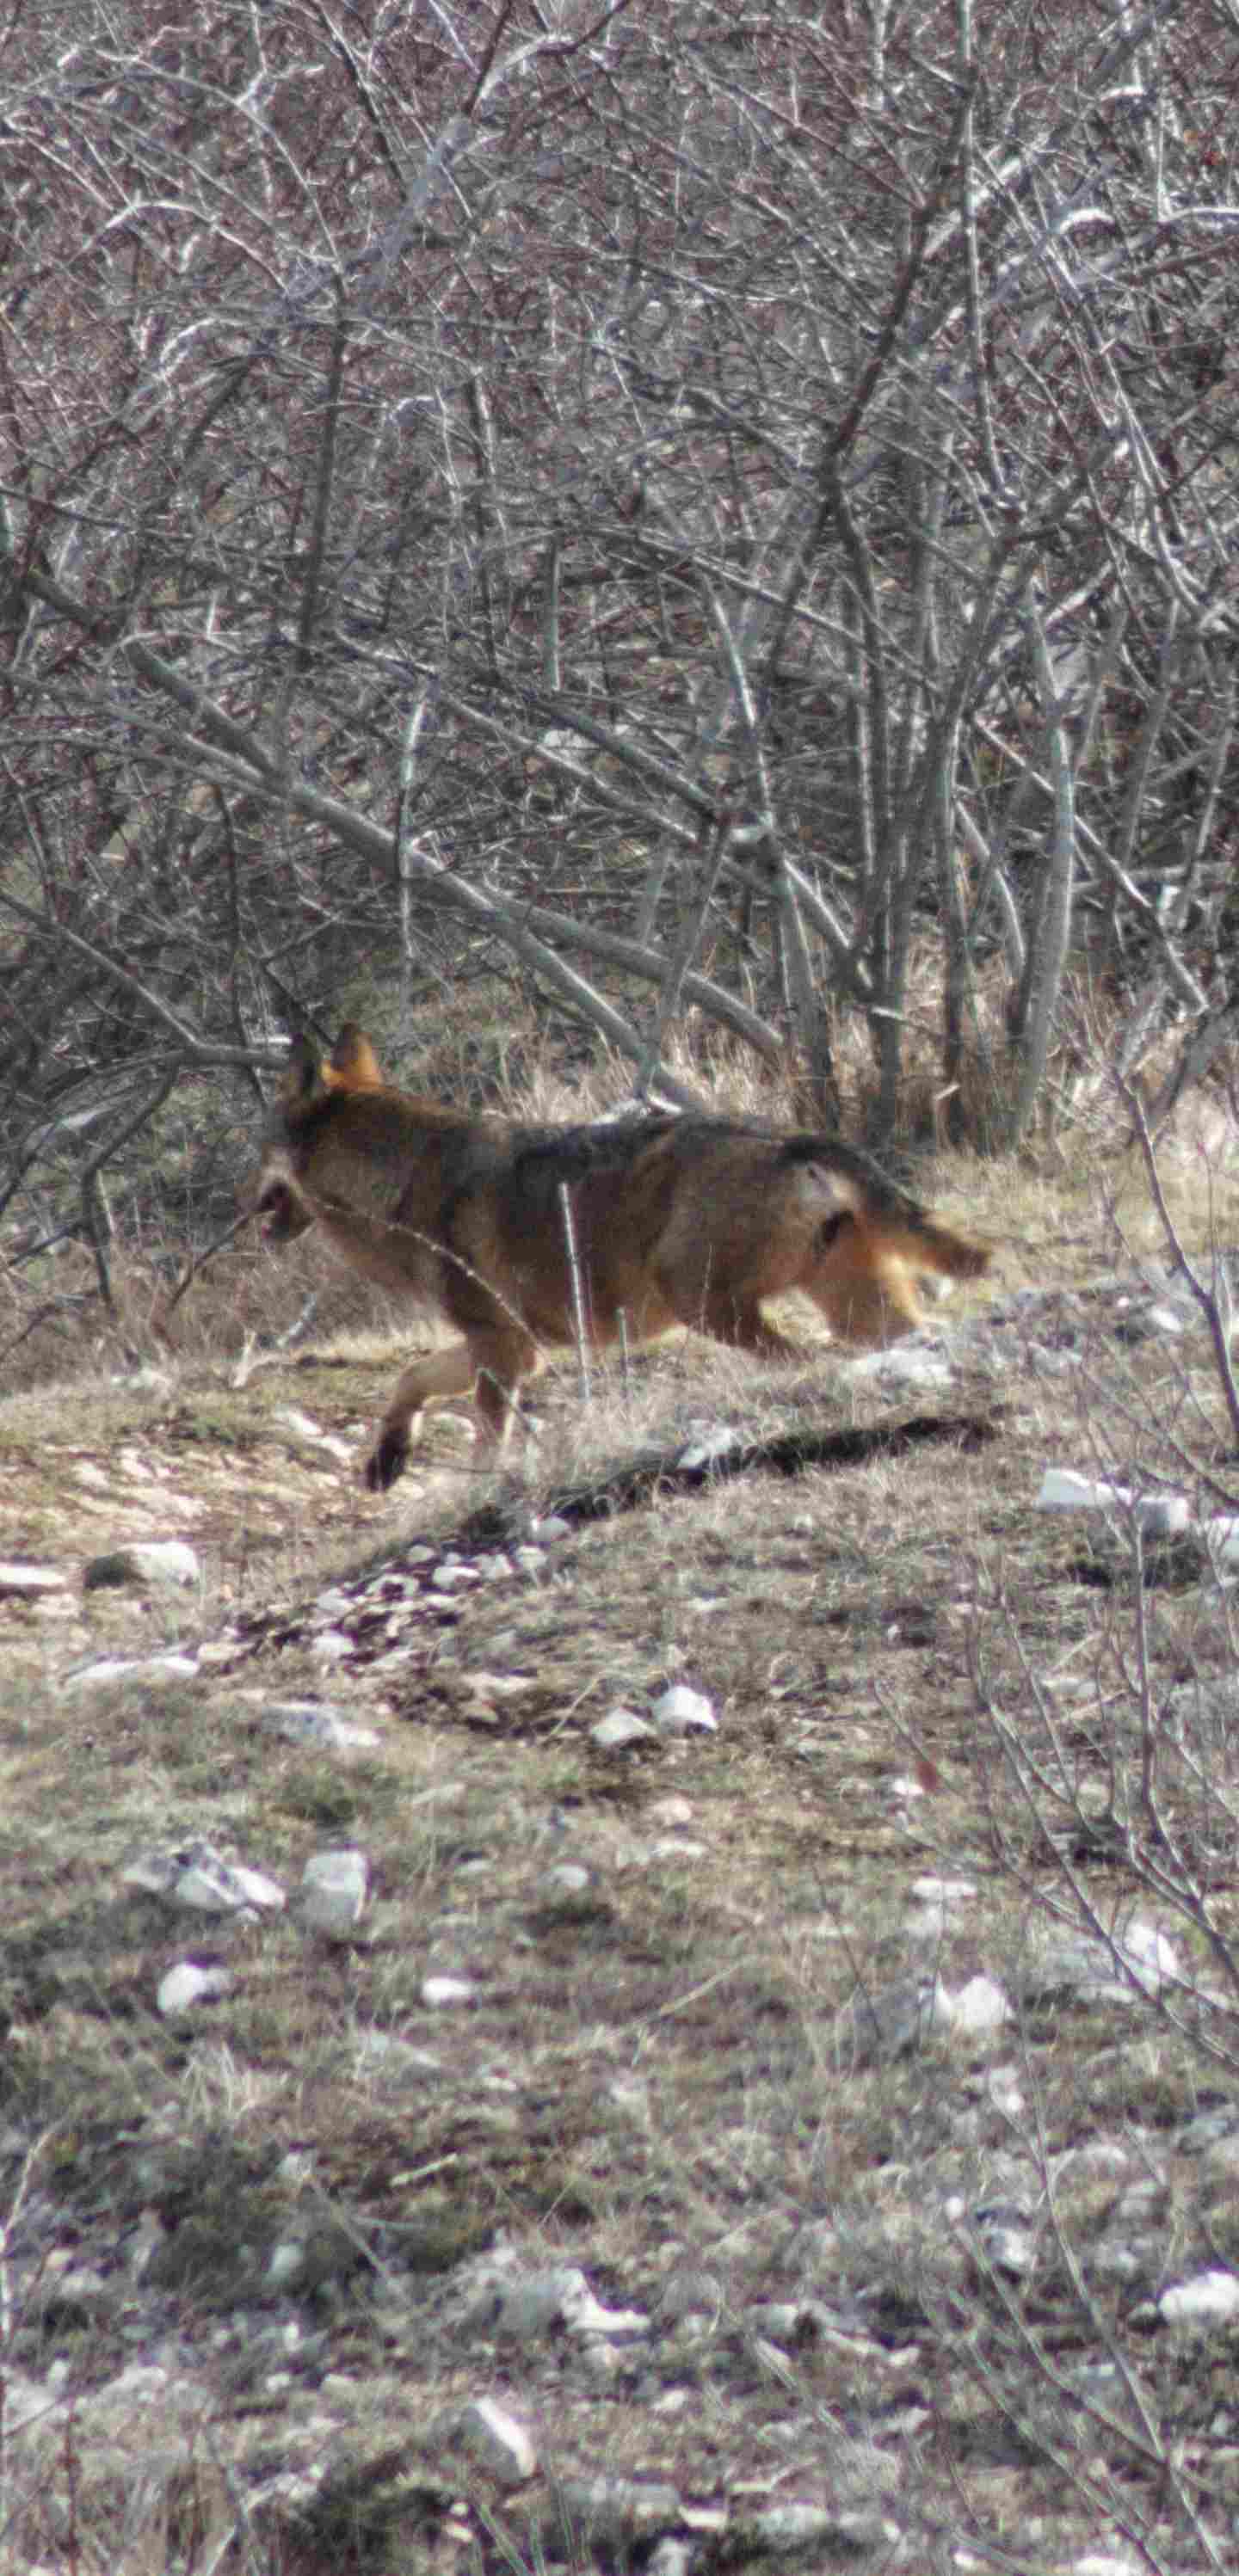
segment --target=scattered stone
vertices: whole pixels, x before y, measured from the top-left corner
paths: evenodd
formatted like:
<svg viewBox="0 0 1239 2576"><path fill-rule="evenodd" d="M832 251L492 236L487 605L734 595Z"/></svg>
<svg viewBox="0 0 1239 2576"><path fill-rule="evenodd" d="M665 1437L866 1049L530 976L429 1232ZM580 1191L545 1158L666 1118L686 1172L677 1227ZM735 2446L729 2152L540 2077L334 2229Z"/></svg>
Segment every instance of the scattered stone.
<svg viewBox="0 0 1239 2576"><path fill-rule="evenodd" d="M1096 1510L1133 1517L1145 1536L1164 1538L1184 1535L1191 1526L1191 1509L1184 1496L1152 1494L1136 1495L1128 1488L1090 1478L1069 1470L1046 1469L1035 1505L1042 1510Z"/></svg>
<svg viewBox="0 0 1239 2576"><path fill-rule="evenodd" d="M776 2558L797 2555L826 2542L834 2520L830 2510L820 2505L790 2500L766 2509L746 2519L744 2530L750 2545Z"/></svg>
<svg viewBox="0 0 1239 2576"><path fill-rule="evenodd" d="M333 1938L346 1939L352 1934L364 1910L368 1888L368 1866L364 1853L353 1848L315 1855L305 1863L296 1903L298 1918L305 1927Z"/></svg>
<svg viewBox="0 0 1239 2576"><path fill-rule="evenodd" d="M284 2240L273 2247L267 2266L266 2277L269 2287L278 2290L286 2290L299 2280L304 2270L304 2247L295 2240Z"/></svg>
<svg viewBox="0 0 1239 2576"><path fill-rule="evenodd" d="M476 2000L477 1989L473 1982L467 1979L445 1975L431 1975L423 1980L420 1991L423 2004L430 2010L449 2010L469 2005Z"/></svg>
<svg viewBox="0 0 1239 2576"><path fill-rule="evenodd" d="M460 1677L460 1687L467 1696L497 1702L514 1701L528 1694L537 1686L533 1677L513 1674L499 1674L484 1670L463 1672Z"/></svg>
<svg viewBox="0 0 1239 2576"><path fill-rule="evenodd" d="M372 2029L359 2034L355 2044L352 2062L356 2076L366 2079L383 2078L398 2081L438 2077L443 2071L443 2061L431 2052L417 2047L393 2033Z"/></svg>
<svg viewBox="0 0 1239 2576"><path fill-rule="evenodd" d="M694 1809L691 1801L684 1796L671 1795L651 1801L645 1812L651 1825L665 1832L675 1832L690 1825L694 1820Z"/></svg>
<svg viewBox="0 0 1239 2576"><path fill-rule="evenodd" d="M647 2338L650 2330L649 2317L636 2310L607 2310L596 2300L583 2275L578 2275L578 2280L565 2290L561 2304L561 2318L568 2330L581 2336L629 2343Z"/></svg>
<svg viewBox="0 0 1239 2576"><path fill-rule="evenodd" d="M976 1882L965 1878L946 1878L928 1873L914 1881L911 1893L916 1903L928 1906L942 1906L955 1905L974 1898L977 1893Z"/></svg>
<svg viewBox="0 0 1239 2576"><path fill-rule="evenodd" d="M87 1592L101 1588L134 1585L161 1588L184 1587L200 1582L203 1570L195 1550L184 1541L174 1539L127 1544L89 1560L83 1572L83 1587Z"/></svg>
<svg viewBox="0 0 1239 2576"><path fill-rule="evenodd" d="M675 1684L666 1689L653 1704L651 1714L659 1733L670 1736L681 1735L696 1731L718 1731L718 1722L710 1701L706 1695L684 1684Z"/></svg>
<svg viewBox="0 0 1239 2576"><path fill-rule="evenodd" d="M696 1470L706 1467L731 1454L744 1443L737 1427L726 1425L711 1425L704 1427L675 1454L674 1465L681 1470Z"/></svg>
<svg viewBox="0 0 1239 2576"><path fill-rule="evenodd" d="M1221 1571L1228 1572L1239 1565L1239 1518L1228 1516L1212 1516L1204 1525L1202 1534L1212 1561Z"/></svg>
<svg viewBox="0 0 1239 2576"><path fill-rule="evenodd" d="M1164 2290L1157 2303L1158 2311L1167 2323L1193 2325L1203 2328L1226 2323L1239 2309L1239 2277L1228 2271L1215 2267L1187 2282Z"/></svg>
<svg viewBox="0 0 1239 2576"><path fill-rule="evenodd" d="M1110 1945L1081 1935L1067 1935L1046 1942L1034 1956L1022 1958L1016 1971L1023 2001L1050 2001L1065 1995L1086 2003L1107 2002L1134 2004L1133 1985L1147 1994L1158 1994L1163 1984L1177 1982L1183 1973L1172 1945L1156 1926L1135 1917Z"/></svg>
<svg viewBox="0 0 1239 2576"><path fill-rule="evenodd" d="M198 1666L195 1658L176 1652L166 1652L143 1657L103 1657L74 1668L64 1676L61 1686L65 1694L97 1687L106 1687L129 1681L192 1680L198 1678Z"/></svg>
<svg viewBox="0 0 1239 2576"><path fill-rule="evenodd" d="M309 1651L315 1661L327 1664L340 1664L348 1660L354 1651L354 1641L346 1632L335 1629L327 1629L319 1632L310 1640Z"/></svg>
<svg viewBox="0 0 1239 2576"><path fill-rule="evenodd" d="M926 1391L947 1388L955 1375L951 1362L927 1349L914 1349L905 1344L898 1348L878 1350L846 1362L849 1376L865 1379L877 1379L885 1386Z"/></svg>
<svg viewBox="0 0 1239 2576"><path fill-rule="evenodd" d="M459 2444L506 2486L516 2487L532 2477L538 2465L537 2449L527 2429L509 2410L490 2397L468 2402L455 2419L455 2436Z"/></svg>
<svg viewBox="0 0 1239 2576"><path fill-rule="evenodd" d="M907 1930L912 1939L940 1939L954 1916L963 1905L975 1899L977 1892L975 1883L961 1879L949 1879L926 1876L915 1881L912 1891L913 1902L908 1911Z"/></svg>
<svg viewBox="0 0 1239 2576"><path fill-rule="evenodd" d="M589 1729L591 1741L601 1750L608 1752L621 1751L635 1743L646 1740L656 1740L657 1730L646 1720L630 1709L617 1705Z"/></svg>
<svg viewBox="0 0 1239 2576"><path fill-rule="evenodd" d="M699 2557L697 2543L693 2538L664 2534L657 2542L645 2563L646 2576L692 2576L692 2570Z"/></svg>
<svg viewBox="0 0 1239 2576"><path fill-rule="evenodd" d="M1025 2278L1033 2271L1036 2258L1036 2238L1028 2227L1001 2217L978 2214L978 2232L988 2259L995 2269L1015 2279Z"/></svg>
<svg viewBox="0 0 1239 2576"><path fill-rule="evenodd" d="M325 1432L311 1417L292 1406L274 1408L269 1418L272 1428L284 1429L296 1440L322 1451L340 1465L351 1465L353 1456L351 1444Z"/></svg>
<svg viewBox="0 0 1239 2576"><path fill-rule="evenodd" d="M434 1568L430 1577L431 1586L438 1591L450 1591L457 1588L470 1586L479 1580L476 1567L457 1562L445 1561Z"/></svg>
<svg viewBox="0 0 1239 2576"><path fill-rule="evenodd" d="M219 1966L203 1967L185 1960L165 1973L158 1986L156 1999L159 2012L169 2017L191 2011L197 2004L218 1999L230 1990L232 1981L227 1970Z"/></svg>
<svg viewBox="0 0 1239 2576"><path fill-rule="evenodd" d="M988 1976L978 1974L953 1994L940 1980L934 1989L933 2018L938 2026L963 2037L972 2037L999 2028L1012 2018L1012 2007L1000 1986Z"/></svg>
<svg viewBox="0 0 1239 2576"><path fill-rule="evenodd" d="M1164 1984L1179 1982L1183 1976L1182 1966L1174 1947L1157 1926L1138 1918L1132 1918L1115 1944L1123 1961L1147 1993L1158 1994Z"/></svg>
<svg viewBox="0 0 1239 2576"><path fill-rule="evenodd" d="M0 1561L0 1597L33 1599L67 1590L68 1582L64 1573L52 1566L14 1561Z"/></svg>
<svg viewBox="0 0 1239 2576"><path fill-rule="evenodd" d="M350 1722L331 1704L306 1701L274 1701L265 1708L260 1721L264 1729L290 1742L325 1750L359 1750L373 1748L382 1741L377 1730Z"/></svg>
<svg viewBox="0 0 1239 2576"><path fill-rule="evenodd" d="M578 2534L608 2550L625 2551L653 2538L666 2527L682 2520L678 2491L667 2482L603 2475L568 2477L556 2482L548 2509L547 2538L553 2534L560 2555L565 2531Z"/></svg>
<svg viewBox="0 0 1239 2576"><path fill-rule="evenodd" d="M589 1892L594 1883L594 1873L583 1864L566 1861L554 1865L543 1873L538 1883L540 1892L551 1899L579 1897Z"/></svg>
<svg viewBox="0 0 1239 2576"><path fill-rule="evenodd" d="M286 1901L278 1884L259 1871L225 1861L206 1840L196 1839L174 1849L140 1856L122 1871L122 1883L178 1905L213 1914L278 1911Z"/></svg>

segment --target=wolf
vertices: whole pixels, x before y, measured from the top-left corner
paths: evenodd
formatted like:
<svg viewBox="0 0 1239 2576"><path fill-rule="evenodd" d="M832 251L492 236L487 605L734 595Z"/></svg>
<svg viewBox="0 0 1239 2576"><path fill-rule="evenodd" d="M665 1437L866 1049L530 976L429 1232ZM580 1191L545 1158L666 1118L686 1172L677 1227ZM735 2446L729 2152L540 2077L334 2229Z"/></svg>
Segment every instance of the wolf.
<svg viewBox="0 0 1239 2576"><path fill-rule="evenodd" d="M683 1324L768 1361L806 1356L763 1312L764 1301L798 1289L811 1299L834 1333L850 1345L885 1345L923 1322L918 1277L979 1278L989 1265L990 1249L937 1221L860 1150L826 1134L788 1132L758 1122L660 1110L578 1125L526 1126L407 1093L386 1082L369 1037L349 1023L326 1059L303 1036L294 1040L251 1197L267 1241L284 1245L316 1223L348 1264L368 1279L441 1315L460 1336L447 1349L416 1359L399 1379L364 1470L371 1490L388 1489L404 1470L415 1428L426 1405L472 1393L483 1452L501 1453L524 1387L553 1345L647 1340Z"/></svg>

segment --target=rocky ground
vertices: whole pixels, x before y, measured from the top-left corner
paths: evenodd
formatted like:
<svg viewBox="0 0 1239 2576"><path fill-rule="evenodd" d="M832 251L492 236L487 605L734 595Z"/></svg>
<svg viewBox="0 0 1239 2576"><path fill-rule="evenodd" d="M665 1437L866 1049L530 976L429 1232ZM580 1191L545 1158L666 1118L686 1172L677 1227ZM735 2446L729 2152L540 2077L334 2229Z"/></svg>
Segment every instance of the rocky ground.
<svg viewBox="0 0 1239 2576"><path fill-rule="evenodd" d="M1232 2566L1239 2544L1239 1972L1234 1899L1239 1708L1228 1519L1239 1507L1236 1437L1205 1321L1182 1282L1122 1273L1053 1291L1002 1292L880 1362L817 1358L792 1382L694 1345L647 1360L583 1411L570 1367L539 1388L542 1441L504 1485L470 1474L465 1426L441 1417L412 1476L383 1502L360 1494L355 1467L393 1361L192 1369L22 1396L0 1408L0 1828L4 1883L0 2567L300 2576L439 2570L1010 2569L1091 2576Z"/></svg>

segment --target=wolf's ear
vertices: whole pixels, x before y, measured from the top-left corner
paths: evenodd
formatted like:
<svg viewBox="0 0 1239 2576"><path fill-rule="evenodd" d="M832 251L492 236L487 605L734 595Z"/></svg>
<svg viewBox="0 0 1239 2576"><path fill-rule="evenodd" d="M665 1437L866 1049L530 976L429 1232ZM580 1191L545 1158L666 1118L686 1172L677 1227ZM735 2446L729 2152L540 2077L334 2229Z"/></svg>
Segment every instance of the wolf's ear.
<svg viewBox="0 0 1239 2576"><path fill-rule="evenodd" d="M305 1112L325 1088L324 1071L315 1048L305 1034L299 1034L293 1039L281 1086L281 1102L285 1111L290 1113Z"/></svg>
<svg viewBox="0 0 1239 2576"><path fill-rule="evenodd" d="M336 1086L352 1090L384 1087L384 1077L371 1041L356 1024L349 1022L342 1027L332 1051L329 1067L325 1069L324 1079Z"/></svg>

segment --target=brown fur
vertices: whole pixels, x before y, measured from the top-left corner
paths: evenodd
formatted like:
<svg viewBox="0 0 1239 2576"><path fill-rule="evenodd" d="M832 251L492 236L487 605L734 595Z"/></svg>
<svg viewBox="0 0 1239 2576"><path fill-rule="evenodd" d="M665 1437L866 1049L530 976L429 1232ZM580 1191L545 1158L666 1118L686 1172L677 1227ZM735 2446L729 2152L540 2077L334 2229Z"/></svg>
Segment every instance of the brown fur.
<svg viewBox="0 0 1239 2576"><path fill-rule="evenodd" d="M415 1361L399 1380L365 1471L371 1487L387 1488L403 1470L417 1418L427 1404L473 1391L483 1440L502 1448L521 1385L540 1368L544 1348L574 1339L572 1282L560 1188L568 1189L588 1341L602 1347L625 1329L635 1343L683 1323L767 1359L803 1355L762 1313L763 1301L795 1288L808 1294L837 1335L854 1344L885 1344L922 1323L916 1274L975 1278L988 1267L989 1251L939 1224L859 1151L831 1137L660 1111L593 1125L535 1128L470 1114L387 1086L368 1038L349 1025L326 1062L302 1039L295 1041L254 1193L270 1241L289 1241L317 1221L346 1260L365 1276L442 1314L462 1337L447 1350Z"/></svg>

